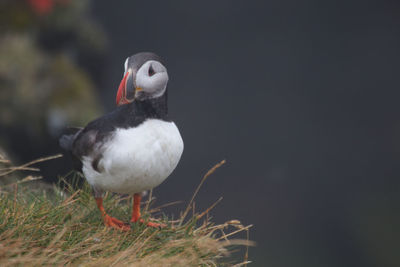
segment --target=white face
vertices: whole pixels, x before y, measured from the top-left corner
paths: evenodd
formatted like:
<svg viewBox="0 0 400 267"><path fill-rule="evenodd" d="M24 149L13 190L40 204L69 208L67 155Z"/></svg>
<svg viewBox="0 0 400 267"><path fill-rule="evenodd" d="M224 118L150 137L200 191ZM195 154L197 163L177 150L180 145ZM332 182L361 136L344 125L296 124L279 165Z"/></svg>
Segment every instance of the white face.
<svg viewBox="0 0 400 267"><path fill-rule="evenodd" d="M166 69L159 61L149 60L140 67L136 74L136 95L139 99L144 96L147 98L155 98L160 96L164 94L167 85L168 79L168 74Z"/></svg>
<svg viewBox="0 0 400 267"><path fill-rule="evenodd" d="M127 66L129 58L126 58L126 60L124 64L124 77L127 70Z"/></svg>

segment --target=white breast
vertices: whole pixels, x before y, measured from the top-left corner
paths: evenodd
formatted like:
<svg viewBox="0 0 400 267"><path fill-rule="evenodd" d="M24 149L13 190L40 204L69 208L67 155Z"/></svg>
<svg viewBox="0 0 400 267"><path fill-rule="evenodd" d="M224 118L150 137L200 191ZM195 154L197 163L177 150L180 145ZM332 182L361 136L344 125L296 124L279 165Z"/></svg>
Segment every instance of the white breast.
<svg viewBox="0 0 400 267"><path fill-rule="evenodd" d="M95 171L92 167L92 157L83 157L83 172L89 184L99 189L119 193L136 193L147 190L159 185L162 182L170 175L177 165L183 152L183 142L178 129L173 122L167 122L155 119L148 119L140 125L134 128L124 129L117 129L115 134L108 142L103 145L103 156L99 163L100 172Z"/></svg>

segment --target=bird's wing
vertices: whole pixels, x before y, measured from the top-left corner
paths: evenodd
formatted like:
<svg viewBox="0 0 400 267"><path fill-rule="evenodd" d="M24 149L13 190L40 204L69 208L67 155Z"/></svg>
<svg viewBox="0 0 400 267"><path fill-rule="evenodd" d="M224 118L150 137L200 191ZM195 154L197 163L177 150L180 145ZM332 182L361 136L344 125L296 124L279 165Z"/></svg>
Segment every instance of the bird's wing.
<svg viewBox="0 0 400 267"><path fill-rule="evenodd" d="M103 148L102 145L106 142L107 138L111 137L110 133L115 129L115 123L114 118L108 114L89 123L76 137L73 142L72 147L72 154L77 158L81 160L85 156L89 157L92 161L92 166L95 171L101 172L102 167L98 165L102 157Z"/></svg>
<svg viewBox="0 0 400 267"><path fill-rule="evenodd" d="M86 130L86 128L80 132L74 139L72 144L72 148L71 150L73 154L79 158L81 158L90 154L93 150L97 135L99 131L94 129Z"/></svg>
<svg viewBox="0 0 400 267"><path fill-rule="evenodd" d="M102 157L103 147L107 140L112 137L112 133L116 128L137 126L145 120L145 117L136 115L134 111L135 107L135 103L130 104L124 105L109 113L90 122L84 129L81 129L72 135L67 135L60 138L60 144L65 150L70 151L74 157L78 159L80 165L75 168L82 172L82 165L81 161L84 156L88 156L92 161L92 168L101 173L101 167L99 164Z"/></svg>

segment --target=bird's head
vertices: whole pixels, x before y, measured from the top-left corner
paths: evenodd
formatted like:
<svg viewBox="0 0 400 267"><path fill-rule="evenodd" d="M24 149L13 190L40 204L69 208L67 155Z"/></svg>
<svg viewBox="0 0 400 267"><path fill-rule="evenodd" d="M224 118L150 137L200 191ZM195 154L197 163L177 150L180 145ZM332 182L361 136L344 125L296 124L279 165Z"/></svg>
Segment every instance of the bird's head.
<svg viewBox="0 0 400 267"><path fill-rule="evenodd" d="M142 52L127 58L124 65L125 71L117 93L116 102L117 106L130 103L136 100L141 101L148 99L156 98L162 96L166 90L168 79L168 75L166 67L164 66L160 57L153 53L147 52Z"/></svg>

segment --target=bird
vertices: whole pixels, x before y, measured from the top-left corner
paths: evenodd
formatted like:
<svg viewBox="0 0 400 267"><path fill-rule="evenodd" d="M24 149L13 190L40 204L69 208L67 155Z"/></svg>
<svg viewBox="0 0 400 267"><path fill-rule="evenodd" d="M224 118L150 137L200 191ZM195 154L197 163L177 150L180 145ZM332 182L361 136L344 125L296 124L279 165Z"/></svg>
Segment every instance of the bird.
<svg viewBox="0 0 400 267"><path fill-rule="evenodd" d="M181 135L176 125L168 116L167 93L167 85L169 78L164 62L159 56L151 52L141 52L128 57L124 64L124 74L117 91L116 102L117 107L113 111L90 122L84 128L76 128L68 133L61 136L59 140L59 145L72 156L75 170L81 172L92 189L97 206L101 213L105 225L114 228L122 230L130 230L130 225L108 215L103 207L103 195L105 191L121 194L133 195L133 205L131 222L145 224L150 227L162 227L163 225L152 222L146 222L141 218L140 205L143 192L151 189L161 184L175 169L183 153L184 145Z"/></svg>

